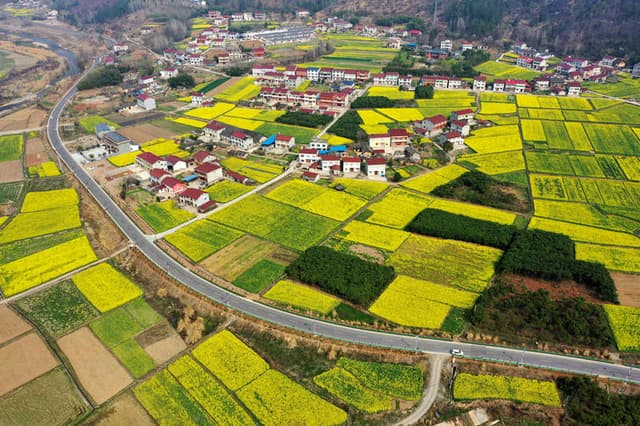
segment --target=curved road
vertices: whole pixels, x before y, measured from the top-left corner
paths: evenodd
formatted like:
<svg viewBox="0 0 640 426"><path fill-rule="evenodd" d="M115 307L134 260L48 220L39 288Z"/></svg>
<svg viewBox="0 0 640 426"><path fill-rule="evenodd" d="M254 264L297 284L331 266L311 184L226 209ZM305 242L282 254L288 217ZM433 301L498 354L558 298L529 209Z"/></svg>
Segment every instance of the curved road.
<svg viewBox="0 0 640 426"><path fill-rule="evenodd" d="M288 328L315 335L359 344L411 351L448 355L450 351L454 347L464 351L465 357L497 362L503 362L588 375L600 375L615 379L631 381L640 383L640 369L593 360L540 352L534 352L504 347L467 343L457 343L449 341L360 329L322 321L283 311L247 299L214 285L183 267L148 239L132 221L78 163L73 158L62 142L58 128L59 119L64 108L76 91L75 84L63 97L54 108L48 120L47 129L48 138L58 155L127 237L136 244L141 252L175 279L196 292L228 307L253 317Z"/></svg>

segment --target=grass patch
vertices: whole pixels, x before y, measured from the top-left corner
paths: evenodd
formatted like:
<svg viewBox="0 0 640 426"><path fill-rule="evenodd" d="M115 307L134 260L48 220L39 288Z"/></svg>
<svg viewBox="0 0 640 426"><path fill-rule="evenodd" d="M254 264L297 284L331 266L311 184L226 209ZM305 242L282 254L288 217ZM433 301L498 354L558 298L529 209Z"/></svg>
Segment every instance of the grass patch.
<svg viewBox="0 0 640 426"><path fill-rule="evenodd" d="M241 237L243 233L227 227L205 219L198 221L183 228L172 234L168 235L165 239L194 262L198 262L231 243Z"/></svg>
<svg viewBox="0 0 640 426"><path fill-rule="evenodd" d="M195 217L195 215L178 207L175 201L171 200L167 200L159 203L151 204L138 209L136 211L142 218L149 225L157 232L162 232L175 227Z"/></svg>
<svg viewBox="0 0 640 426"><path fill-rule="evenodd" d="M234 281L234 285L252 293L259 293L278 279L283 276L285 270L285 266L266 259L263 259L245 271Z"/></svg>

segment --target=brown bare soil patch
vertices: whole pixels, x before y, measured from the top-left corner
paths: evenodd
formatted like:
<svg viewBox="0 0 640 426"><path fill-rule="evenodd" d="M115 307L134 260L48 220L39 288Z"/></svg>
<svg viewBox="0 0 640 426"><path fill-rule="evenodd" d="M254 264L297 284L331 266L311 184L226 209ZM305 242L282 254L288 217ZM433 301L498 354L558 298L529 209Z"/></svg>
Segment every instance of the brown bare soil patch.
<svg viewBox="0 0 640 426"><path fill-rule="evenodd" d="M0 396L5 394L18 387L38 377L56 367L59 364L41 338L35 333L31 333L0 349L0 378Z"/></svg>
<svg viewBox="0 0 640 426"><path fill-rule="evenodd" d="M20 160L16 160L14 161L6 161L1 163L0 170L0 183L13 182L21 180L24 178L23 172L22 161Z"/></svg>
<svg viewBox="0 0 640 426"><path fill-rule="evenodd" d="M527 289L530 291L544 290L548 291L552 300L559 300L565 298L571 298L580 297L591 303L600 304L605 303L592 295L588 289L574 281L569 281L555 282L509 274L504 275L505 281L512 284L518 289Z"/></svg>
<svg viewBox="0 0 640 426"><path fill-rule="evenodd" d="M161 340L146 347L144 349L154 361L157 364L161 364L167 361L182 351L186 349L186 344L178 334L174 333L173 335Z"/></svg>
<svg viewBox="0 0 640 426"><path fill-rule="evenodd" d="M280 248L277 244L264 240L259 239L249 235L245 235L221 250L200 262L200 265L208 271L231 281L238 277L240 274L263 258Z"/></svg>
<svg viewBox="0 0 640 426"><path fill-rule="evenodd" d="M38 165L49 160L49 156L46 152L45 146L42 140L38 138L27 140L26 145L26 166L29 167Z"/></svg>
<svg viewBox="0 0 640 426"><path fill-rule="evenodd" d="M618 294L619 298L621 304L640 308L640 275L628 274L617 272L611 273L611 275L614 281Z"/></svg>
<svg viewBox="0 0 640 426"><path fill-rule="evenodd" d="M145 411L131 394L127 393L108 406L98 412L85 423L86 426L121 426L126 425L147 426L151 426L155 424Z"/></svg>
<svg viewBox="0 0 640 426"><path fill-rule="evenodd" d="M30 330L31 326L18 315L5 305L0 307L0 344L4 343Z"/></svg>
<svg viewBox="0 0 640 426"><path fill-rule="evenodd" d="M35 107L26 108L3 117L0 121L0 131L8 131L39 127L43 125L46 119L46 112L34 106Z"/></svg>
<svg viewBox="0 0 640 426"><path fill-rule="evenodd" d="M357 244L352 246L348 249L354 254L358 255L366 260L372 260L378 263L383 264L385 260L384 255L377 249Z"/></svg>
<svg viewBox="0 0 640 426"><path fill-rule="evenodd" d="M174 132L156 126L152 124L144 123L146 124L141 124L132 126L124 127L118 130L118 132L127 137L137 144L143 144L151 140L158 138L163 138L168 139L174 136Z"/></svg>
<svg viewBox="0 0 640 426"><path fill-rule="evenodd" d="M105 402L127 386L133 381L128 372L87 327L84 327L58 340L58 345L69 360L81 384L97 404Z"/></svg>

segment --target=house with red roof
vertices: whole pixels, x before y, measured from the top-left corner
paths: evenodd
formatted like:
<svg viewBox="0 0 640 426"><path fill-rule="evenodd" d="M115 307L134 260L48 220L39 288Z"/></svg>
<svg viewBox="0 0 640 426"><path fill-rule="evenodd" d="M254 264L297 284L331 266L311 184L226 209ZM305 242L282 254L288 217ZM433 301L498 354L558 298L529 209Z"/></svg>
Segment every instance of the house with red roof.
<svg viewBox="0 0 640 426"><path fill-rule="evenodd" d="M166 80L178 76L178 69L174 68L167 68L165 69L160 71L160 78Z"/></svg>
<svg viewBox="0 0 640 426"><path fill-rule="evenodd" d="M319 175L320 174L309 171L304 171L301 177L305 181L314 183L317 182L319 179Z"/></svg>
<svg viewBox="0 0 640 426"><path fill-rule="evenodd" d="M400 149L404 152L404 148L410 143L409 134L405 129L390 129L388 133L390 138L390 145L391 149L395 151Z"/></svg>
<svg viewBox="0 0 640 426"><path fill-rule="evenodd" d="M194 161L196 165L199 165L208 162L214 162L218 159L208 151L197 151L193 156Z"/></svg>
<svg viewBox="0 0 640 426"><path fill-rule="evenodd" d="M317 149L307 148L301 148L298 154L298 163L304 165L309 165L319 160L318 151Z"/></svg>
<svg viewBox="0 0 640 426"><path fill-rule="evenodd" d="M451 120L450 130L460 132L463 137L469 136L470 132L470 127L469 123L465 120Z"/></svg>
<svg viewBox="0 0 640 426"><path fill-rule="evenodd" d="M486 87L487 77L483 75L479 75L479 76L474 77L473 84L473 91L482 91L486 90Z"/></svg>
<svg viewBox="0 0 640 426"><path fill-rule="evenodd" d="M137 105L141 108L147 111L155 110L156 108L156 102L154 98L146 94L142 94L137 97Z"/></svg>
<svg viewBox="0 0 640 426"><path fill-rule="evenodd" d="M359 174L361 170L361 162L360 158L354 157L343 157L341 161L342 161L342 171L344 175L354 176Z"/></svg>
<svg viewBox="0 0 640 426"><path fill-rule="evenodd" d="M194 207L199 208L205 204L210 202L210 198L209 194L205 192L198 189L192 188L187 188L178 195L178 200L180 204Z"/></svg>
<svg viewBox="0 0 640 426"><path fill-rule="evenodd" d="M475 113L473 109L469 108L468 109L464 109L456 111L453 111L450 116L451 120L466 120L470 121L474 119Z"/></svg>
<svg viewBox="0 0 640 426"><path fill-rule="evenodd" d="M233 131L228 135L225 138L231 145L241 150L248 151L255 147L255 142L252 136L240 131L235 130L237 131Z"/></svg>
<svg viewBox="0 0 640 426"><path fill-rule="evenodd" d="M172 197L181 192L185 190L186 186L184 183L175 178L171 176L168 176L163 178L158 187L158 191L159 193L169 197Z"/></svg>
<svg viewBox="0 0 640 426"><path fill-rule="evenodd" d="M457 131L451 131L444 134L441 134L439 140L442 145L446 142L450 142L454 149L460 149L465 147L464 140L461 133Z"/></svg>
<svg viewBox="0 0 640 426"><path fill-rule="evenodd" d="M377 157L368 158L365 162L365 172L368 178L382 180L386 180L386 160L383 158Z"/></svg>
<svg viewBox="0 0 640 426"><path fill-rule="evenodd" d="M167 167L169 171L174 172L176 172L187 169L187 163L183 160L173 155L169 155L164 157L164 158L167 163Z"/></svg>
<svg viewBox="0 0 640 426"><path fill-rule="evenodd" d="M149 173L149 179L152 184L160 184L165 177L173 176L168 171L161 169L151 169Z"/></svg>
<svg viewBox="0 0 640 426"><path fill-rule="evenodd" d="M210 141L215 142L220 141L222 137L222 134L226 127L220 123L214 120L209 123L204 127L203 131L203 135L209 139Z"/></svg>
<svg viewBox="0 0 640 426"><path fill-rule="evenodd" d="M295 137L293 136L277 134L275 141L275 147L276 151L280 151L285 152L291 150L295 145Z"/></svg>
<svg viewBox="0 0 640 426"><path fill-rule="evenodd" d="M368 144L370 148L374 150L378 149L387 150L391 145L391 138L389 133L383 133L379 134L370 134Z"/></svg>
<svg viewBox="0 0 640 426"><path fill-rule="evenodd" d="M155 169L160 169L167 170L167 161L154 154L149 152L143 152L136 157L135 164L143 168L148 170Z"/></svg>
<svg viewBox="0 0 640 426"><path fill-rule="evenodd" d="M320 155L320 170L326 174L330 174L334 172L336 167L339 172L340 168L341 161L340 156L334 155L324 154L326 155Z"/></svg>
<svg viewBox="0 0 640 426"><path fill-rule="evenodd" d="M224 172L225 176L231 180L245 185L249 185L255 183L252 179L241 174L227 169L225 169Z"/></svg>
<svg viewBox="0 0 640 426"><path fill-rule="evenodd" d="M420 129L423 129L425 136L430 137L440 134L445 127L446 127L447 121L446 117L443 115L437 115L432 117L427 117L422 120L415 123L414 126Z"/></svg>
<svg viewBox="0 0 640 426"><path fill-rule="evenodd" d="M195 174L197 175L204 186L208 186L222 179L223 179L223 169L219 164L211 162L208 162L201 164L194 169Z"/></svg>

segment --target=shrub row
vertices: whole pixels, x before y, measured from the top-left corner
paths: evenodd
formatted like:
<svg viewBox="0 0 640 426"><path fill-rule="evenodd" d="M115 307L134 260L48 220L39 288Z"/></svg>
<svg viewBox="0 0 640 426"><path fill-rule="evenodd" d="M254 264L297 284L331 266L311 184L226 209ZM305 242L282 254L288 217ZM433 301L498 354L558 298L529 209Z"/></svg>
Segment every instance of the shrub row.
<svg viewBox="0 0 640 426"><path fill-rule="evenodd" d="M331 116L322 114L314 114L302 112L289 111L276 119L276 121L285 124L295 125L312 128L323 127L329 123L334 119Z"/></svg>
<svg viewBox="0 0 640 426"><path fill-rule="evenodd" d="M382 265L364 260L356 256L339 252L327 247L317 246L308 249L292 263L287 267L286 272L289 277L311 285L315 285L330 293L362 306L366 306L373 302L381 292L396 276L394 267Z"/></svg>
<svg viewBox="0 0 640 426"><path fill-rule="evenodd" d="M394 106L395 102L387 97L381 96L363 96L352 102L351 107L355 109L362 108L390 108Z"/></svg>
<svg viewBox="0 0 640 426"><path fill-rule="evenodd" d="M449 239L461 240L503 249L508 247L517 229L511 225L508 226L487 221L472 218L432 208L427 208L420 213L407 227L408 231L425 235L429 235Z"/></svg>
<svg viewBox="0 0 640 426"><path fill-rule="evenodd" d="M360 129L360 124L364 124L364 122L356 111L348 110L343 116L339 118L336 122L327 132L340 136L355 140Z"/></svg>

